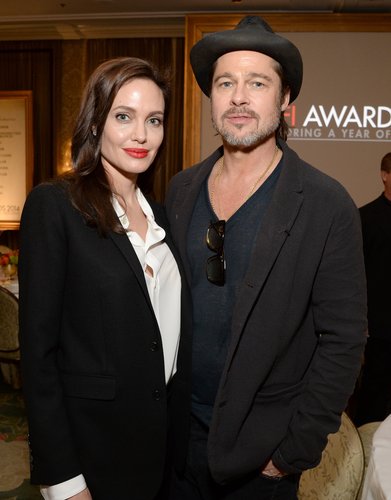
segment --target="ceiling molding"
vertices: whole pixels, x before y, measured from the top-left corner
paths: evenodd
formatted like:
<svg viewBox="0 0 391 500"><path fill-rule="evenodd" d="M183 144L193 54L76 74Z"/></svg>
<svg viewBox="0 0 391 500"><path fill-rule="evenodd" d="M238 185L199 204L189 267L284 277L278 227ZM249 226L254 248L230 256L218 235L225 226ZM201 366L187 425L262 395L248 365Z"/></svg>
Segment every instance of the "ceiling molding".
<svg viewBox="0 0 391 500"><path fill-rule="evenodd" d="M156 37L183 37L185 29L185 17L179 18L139 18L119 19L112 16L111 19L102 16L100 19L73 19L72 22L65 22L65 19L44 22L6 23L0 22L0 40L6 41L27 40L52 40L60 39L64 40L85 39L114 38L138 38L147 36L151 38Z"/></svg>
<svg viewBox="0 0 391 500"><path fill-rule="evenodd" d="M302 6L300 10L286 9L286 5L292 5L284 0L273 0L272 6L280 6L279 9L264 8L255 10L239 9L210 10L201 12L189 11L118 12L71 14L56 14L26 15L27 10L21 11L20 15L5 15L1 13L4 6L0 6L0 40L7 41L30 40L65 40L88 39L158 37L183 37L185 30L185 19L187 15L242 14L254 12L259 12L282 15L302 14L325 15L338 12L339 14L361 12L364 5L367 9L371 6L384 12L391 12L391 0L322 0L317 3L309 0L300 0L295 4ZM189 0L192 5L203 0ZM312 8L304 8L311 4ZM208 0L212 6L213 0ZM249 4L255 0L249 0ZM368 16L373 15L368 12Z"/></svg>

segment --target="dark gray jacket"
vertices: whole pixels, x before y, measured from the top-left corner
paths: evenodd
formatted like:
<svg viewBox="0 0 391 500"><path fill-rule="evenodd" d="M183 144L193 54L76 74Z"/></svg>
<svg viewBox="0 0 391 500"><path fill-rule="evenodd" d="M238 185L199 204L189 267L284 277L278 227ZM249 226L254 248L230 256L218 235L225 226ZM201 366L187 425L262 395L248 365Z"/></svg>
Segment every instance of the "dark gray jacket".
<svg viewBox="0 0 391 500"><path fill-rule="evenodd" d="M353 390L366 338L366 294L361 231L358 211L350 197L339 183L304 162L285 143L281 143L284 163L272 200L264 216L262 226L256 238L247 272L241 284L233 314L230 348L220 383L209 434L208 449L210 469L217 482L224 483L258 469L271 458L277 467L288 473L299 472L318 465L329 434L337 431L341 415ZM190 278L186 249L186 236L193 208L201 187L222 152L218 150L203 162L178 174L170 183L166 203L172 234Z"/></svg>

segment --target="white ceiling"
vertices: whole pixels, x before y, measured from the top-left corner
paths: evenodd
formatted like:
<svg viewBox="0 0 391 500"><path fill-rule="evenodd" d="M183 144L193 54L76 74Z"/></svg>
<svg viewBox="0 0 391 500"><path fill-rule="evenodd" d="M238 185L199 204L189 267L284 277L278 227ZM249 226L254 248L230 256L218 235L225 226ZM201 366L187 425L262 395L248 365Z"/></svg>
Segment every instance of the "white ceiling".
<svg viewBox="0 0 391 500"><path fill-rule="evenodd" d="M347 13L358 12L363 13L391 13L391 0L0 0L0 40L43 39L56 38L65 39L109 36L128 36L130 27L133 36L145 36L147 26L151 29L148 36L178 36L184 33L184 18L186 14L205 12L229 13L250 11L267 12L324 12Z"/></svg>

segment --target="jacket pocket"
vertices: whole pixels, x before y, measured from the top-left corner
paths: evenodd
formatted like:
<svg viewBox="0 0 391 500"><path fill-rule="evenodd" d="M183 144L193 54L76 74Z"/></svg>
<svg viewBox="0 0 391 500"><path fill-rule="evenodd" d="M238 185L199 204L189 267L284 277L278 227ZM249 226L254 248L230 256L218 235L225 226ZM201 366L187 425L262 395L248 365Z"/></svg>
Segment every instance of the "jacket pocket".
<svg viewBox="0 0 391 500"><path fill-rule="evenodd" d="M285 399L290 399L295 397L301 393L304 389L305 385L305 381L301 381L295 384L276 384L264 387L258 391L255 397L255 402L271 402L276 400Z"/></svg>
<svg viewBox="0 0 391 500"><path fill-rule="evenodd" d="M62 379L63 387L65 396L69 397L89 399L108 400L113 400L115 396L115 378L111 376L79 375L81 374L62 373Z"/></svg>

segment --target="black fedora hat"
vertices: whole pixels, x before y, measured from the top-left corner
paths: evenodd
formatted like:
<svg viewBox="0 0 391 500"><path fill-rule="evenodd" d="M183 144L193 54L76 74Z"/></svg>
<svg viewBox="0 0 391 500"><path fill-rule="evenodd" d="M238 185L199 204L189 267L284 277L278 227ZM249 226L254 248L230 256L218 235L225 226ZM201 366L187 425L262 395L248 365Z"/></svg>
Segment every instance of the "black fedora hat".
<svg viewBox="0 0 391 500"><path fill-rule="evenodd" d="M197 42L192 48L190 54L191 65L198 84L205 95L210 96L210 84L213 66L216 60L223 55L230 52L245 50L259 52L269 56L281 64L283 69L286 81L290 88L290 102L294 101L298 95L302 84L303 66L300 52L294 44L285 38L276 34L266 22L260 16L245 16L234 29L208 34Z"/></svg>

